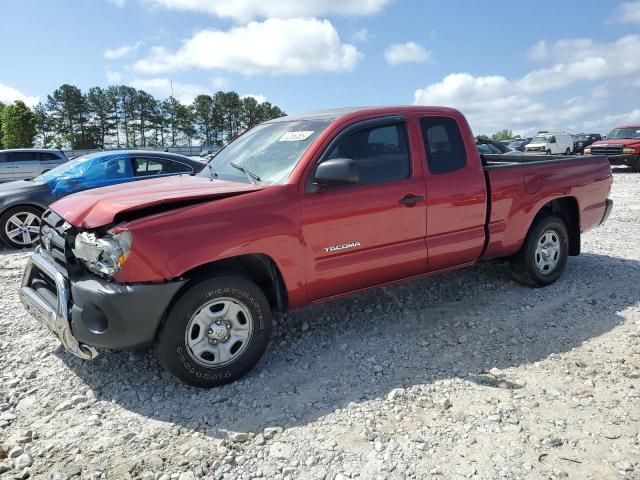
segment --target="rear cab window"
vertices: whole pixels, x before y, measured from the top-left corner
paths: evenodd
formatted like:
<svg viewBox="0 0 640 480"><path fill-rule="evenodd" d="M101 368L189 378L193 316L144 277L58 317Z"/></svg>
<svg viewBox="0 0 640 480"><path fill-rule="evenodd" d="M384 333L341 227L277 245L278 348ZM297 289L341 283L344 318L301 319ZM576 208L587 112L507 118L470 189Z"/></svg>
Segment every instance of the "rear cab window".
<svg viewBox="0 0 640 480"><path fill-rule="evenodd" d="M428 170L433 174L442 174L452 172L464 168L467 164L467 155L463 139L457 123L455 119L448 117L435 117L422 117L420 120L420 125L427 162Z"/></svg>

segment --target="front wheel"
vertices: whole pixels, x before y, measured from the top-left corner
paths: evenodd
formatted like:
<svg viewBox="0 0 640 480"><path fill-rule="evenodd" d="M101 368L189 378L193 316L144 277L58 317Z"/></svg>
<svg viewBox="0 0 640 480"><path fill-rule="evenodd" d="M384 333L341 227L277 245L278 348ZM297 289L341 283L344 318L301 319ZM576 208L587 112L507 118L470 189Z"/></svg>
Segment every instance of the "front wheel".
<svg viewBox="0 0 640 480"><path fill-rule="evenodd" d="M547 156L550 156L552 154L551 150L547 150L546 153Z"/></svg>
<svg viewBox="0 0 640 480"><path fill-rule="evenodd" d="M537 218L529 230L523 246L518 254L511 259L512 274L516 281L532 287L543 287L556 281L564 271L568 257L569 243L568 229L562 219L554 215L546 215Z"/></svg>
<svg viewBox="0 0 640 480"><path fill-rule="evenodd" d="M38 242L40 229L42 211L35 207L25 205L12 208L6 211L0 218L0 238L8 245L15 248L28 248L32 247Z"/></svg>
<svg viewBox="0 0 640 480"><path fill-rule="evenodd" d="M195 283L183 294L171 310L158 340L158 352L161 363L176 376L189 385L206 388L223 385L239 379L252 369L265 352L271 334L272 318L270 306L266 297L260 288L248 279L237 276L221 276Z"/></svg>
<svg viewBox="0 0 640 480"><path fill-rule="evenodd" d="M570 156L571 155L571 151L568 147L565 152L566 157L567 156Z"/></svg>

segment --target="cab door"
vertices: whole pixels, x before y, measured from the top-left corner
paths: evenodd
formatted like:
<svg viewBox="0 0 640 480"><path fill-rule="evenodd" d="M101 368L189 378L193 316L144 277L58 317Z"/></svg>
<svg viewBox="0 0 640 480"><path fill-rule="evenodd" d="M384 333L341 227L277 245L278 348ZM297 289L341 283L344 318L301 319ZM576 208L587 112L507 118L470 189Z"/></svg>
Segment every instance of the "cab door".
<svg viewBox="0 0 640 480"><path fill-rule="evenodd" d="M485 226L487 211L487 194L484 170L476 152L470 153L477 148L472 136L464 137L461 132L469 130L463 117L447 116L425 116L420 119L420 127L422 135L423 151L426 159L427 217L427 242L429 271L435 271L463 265L474 262L482 253L485 240ZM465 129L459 128L464 123Z"/></svg>
<svg viewBox="0 0 640 480"><path fill-rule="evenodd" d="M328 188L321 192L308 187L313 183L313 173L302 196L301 207L302 235L307 248L308 266L307 274L308 294L312 301L392 281L425 273L427 268L425 238L426 226L425 187L420 159L410 148L408 127L404 119L394 117L361 122L342 131L328 147L319 162L334 158L349 158L357 163L360 178L356 184Z"/></svg>

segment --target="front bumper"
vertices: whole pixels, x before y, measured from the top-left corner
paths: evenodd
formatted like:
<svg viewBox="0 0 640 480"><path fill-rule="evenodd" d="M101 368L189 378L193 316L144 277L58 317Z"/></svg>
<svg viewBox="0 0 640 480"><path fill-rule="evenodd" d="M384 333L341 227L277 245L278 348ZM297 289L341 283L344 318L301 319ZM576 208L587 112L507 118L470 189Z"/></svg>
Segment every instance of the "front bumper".
<svg viewBox="0 0 640 480"><path fill-rule="evenodd" d="M88 275L70 280L66 271L49 254L38 247L27 265L22 279L21 298L27 310L54 333L68 351L83 359L94 359L100 350L120 350L140 347L153 342L162 319L174 296L187 280L182 280L157 284L121 285Z"/></svg>
<svg viewBox="0 0 640 480"><path fill-rule="evenodd" d="M634 166L634 162L640 161L640 154L623 154L619 155L612 155L608 156L609 162L613 165L623 165Z"/></svg>

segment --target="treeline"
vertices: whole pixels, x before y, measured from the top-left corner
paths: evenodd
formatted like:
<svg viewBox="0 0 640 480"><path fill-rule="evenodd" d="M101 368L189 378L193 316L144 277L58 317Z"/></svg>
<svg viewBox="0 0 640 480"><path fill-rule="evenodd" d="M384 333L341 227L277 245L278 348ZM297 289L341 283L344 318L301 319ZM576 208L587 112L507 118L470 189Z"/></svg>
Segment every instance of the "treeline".
<svg viewBox="0 0 640 480"><path fill-rule="evenodd" d="M192 145L194 141L207 146L221 145L250 127L267 120L286 115L280 108L267 102L260 103L253 97L242 98L235 92L218 92L213 95L199 95L188 105L183 104L173 97L162 100L157 99L147 92L123 85L105 88L92 87L85 94L76 86L64 84L48 95L45 103L40 103L31 110L20 100L7 107L0 102L0 148L17 148L35 145L47 148L69 148L73 149L157 147Z"/></svg>

